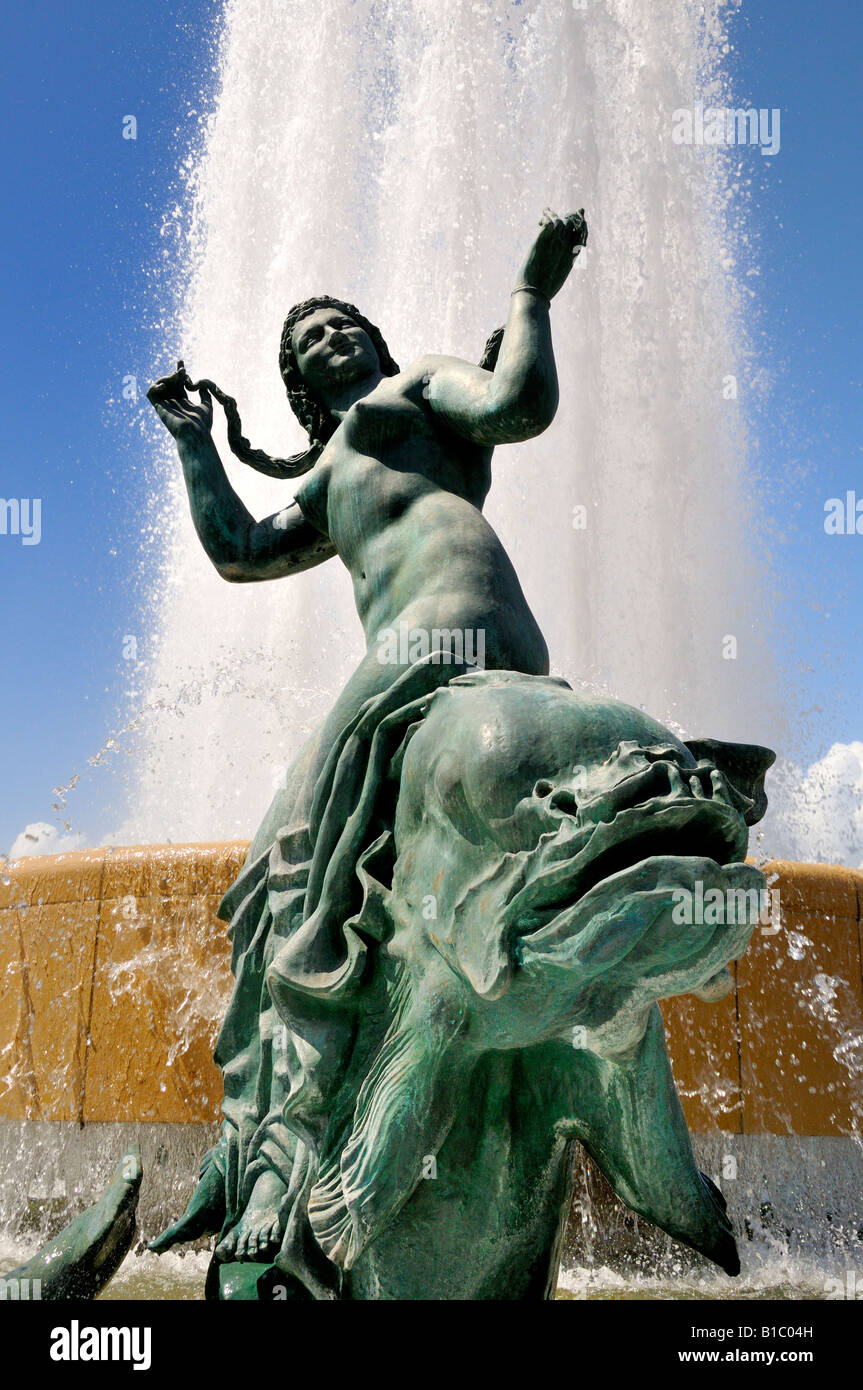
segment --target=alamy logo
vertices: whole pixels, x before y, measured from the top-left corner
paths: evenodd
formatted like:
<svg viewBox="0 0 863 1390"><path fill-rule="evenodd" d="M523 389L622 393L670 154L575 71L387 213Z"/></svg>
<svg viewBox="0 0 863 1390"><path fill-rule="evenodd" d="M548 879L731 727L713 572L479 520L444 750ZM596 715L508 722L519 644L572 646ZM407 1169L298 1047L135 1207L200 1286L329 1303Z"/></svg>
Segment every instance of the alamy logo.
<svg viewBox="0 0 863 1390"><path fill-rule="evenodd" d="M730 888L724 891L718 888L705 889L702 881L696 881L693 890L681 888L671 891L674 902L671 917L675 925L755 925L759 923L764 927L774 926L779 921L780 903L780 890Z"/></svg>
<svg viewBox="0 0 863 1390"><path fill-rule="evenodd" d="M51 1333L50 1358L55 1361L132 1361L134 1370L148 1370L151 1365L151 1328L79 1326L79 1320L72 1320L69 1327L54 1327Z"/></svg>
<svg viewBox="0 0 863 1390"><path fill-rule="evenodd" d="M33 1279L12 1277L0 1278L0 1301L36 1301L41 1300L41 1279Z"/></svg>
<svg viewBox="0 0 863 1390"><path fill-rule="evenodd" d="M41 540L41 498L0 498L0 535L15 535L20 537L23 545L38 545Z"/></svg>
<svg viewBox="0 0 863 1390"><path fill-rule="evenodd" d="M779 152L781 116L779 108L770 109L705 107L701 102L690 108L678 108L672 114L672 138L675 144L696 145L760 145L762 156L772 157Z"/></svg>
<svg viewBox="0 0 863 1390"><path fill-rule="evenodd" d="M824 1287L826 1299L831 1301L842 1300L850 1300L859 1301L863 1300L863 1278L857 1275L855 1271L850 1270L845 1273L845 1279L835 1278L826 1281Z"/></svg>
<svg viewBox="0 0 863 1390"><path fill-rule="evenodd" d="M434 664L462 664L483 669L485 665L485 629L429 629L411 628L403 621L397 628L384 628L377 634L378 660L381 664L407 665L430 658Z"/></svg>
<svg viewBox="0 0 863 1390"><path fill-rule="evenodd" d="M830 498L824 504L825 517L824 529L827 534L835 534L846 535L863 534L863 495L858 499L854 491L848 490L844 498Z"/></svg>

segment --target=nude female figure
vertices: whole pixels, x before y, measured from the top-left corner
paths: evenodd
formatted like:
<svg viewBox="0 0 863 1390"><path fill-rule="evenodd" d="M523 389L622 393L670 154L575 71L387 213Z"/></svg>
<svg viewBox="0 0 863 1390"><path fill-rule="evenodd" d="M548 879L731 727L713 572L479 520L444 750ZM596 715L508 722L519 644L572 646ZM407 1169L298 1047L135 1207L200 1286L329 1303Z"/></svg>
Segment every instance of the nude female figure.
<svg viewBox="0 0 863 1390"><path fill-rule="evenodd" d="M541 675L548 672L548 650L508 557L481 510L489 488L493 447L530 439L550 426L559 399L548 312L588 234L582 214L545 215L515 283L500 350L492 372L452 357L429 355L398 371L377 331L334 300L306 301L287 321L281 359L285 382L301 380L305 401L313 401L328 438L313 437L305 475L294 502L272 516L257 522L232 489L213 442L211 392L200 383L200 404L190 400L183 368L156 383L147 395L178 446L197 535L220 575L232 582L257 582L298 573L337 555L349 569L367 650L324 724L300 754L293 768L291 816L308 805L331 746L364 704L404 674L404 665L380 654L383 632L448 630L484 634L484 666ZM261 1260L280 1240L282 1222L274 1215L286 1192L285 1176L271 1164L258 1176L219 1248L223 1258ZM207 1171L185 1216L153 1245L156 1250L219 1228L226 1207L217 1176ZM278 793L253 842L246 866L260 860L286 822L285 799ZM296 411L313 434L307 409Z"/></svg>

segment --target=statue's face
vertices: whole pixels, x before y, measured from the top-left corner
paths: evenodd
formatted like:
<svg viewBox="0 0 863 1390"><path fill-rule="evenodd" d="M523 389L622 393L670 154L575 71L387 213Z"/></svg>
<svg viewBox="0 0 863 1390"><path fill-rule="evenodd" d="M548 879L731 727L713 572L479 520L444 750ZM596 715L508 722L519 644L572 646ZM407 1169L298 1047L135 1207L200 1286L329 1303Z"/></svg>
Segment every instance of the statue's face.
<svg viewBox="0 0 863 1390"><path fill-rule="evenodd" d="M379 361L373 343L363 328L341 310L331 307L313 311L298 322L292 332L292 349L301 374L312 390L324 395L333 390L362 378L379 369Z"/></svg>

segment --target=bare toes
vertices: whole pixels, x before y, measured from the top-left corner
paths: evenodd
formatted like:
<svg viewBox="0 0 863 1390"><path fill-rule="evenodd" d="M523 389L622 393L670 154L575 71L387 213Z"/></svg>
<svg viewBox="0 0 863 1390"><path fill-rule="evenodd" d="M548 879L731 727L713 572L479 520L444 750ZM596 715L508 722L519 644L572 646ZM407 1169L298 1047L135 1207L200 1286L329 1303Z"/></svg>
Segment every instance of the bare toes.
<svg viewBox="0 0 863 1390"><path fill-rule="evenodd" d="M236 1232L232 1229L217 1246L216 1253L220 1259L224 1261L233 1257L236 1252L237 1239Z"/></svg>

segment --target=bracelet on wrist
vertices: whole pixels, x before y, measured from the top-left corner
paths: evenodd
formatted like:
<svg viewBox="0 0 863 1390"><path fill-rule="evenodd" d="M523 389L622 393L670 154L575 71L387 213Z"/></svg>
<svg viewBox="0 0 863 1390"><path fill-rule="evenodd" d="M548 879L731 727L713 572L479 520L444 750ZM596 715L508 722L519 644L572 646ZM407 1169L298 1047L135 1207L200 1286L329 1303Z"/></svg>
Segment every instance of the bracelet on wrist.
<svg viewBox="0 0 863 1390"><path fill-rule="evenodd" d="M511 296L523 291L534 295L540 299L550 309L551 302L550 298L543 292L536 287L523 283L518 285L511 291Z"/></svg>

